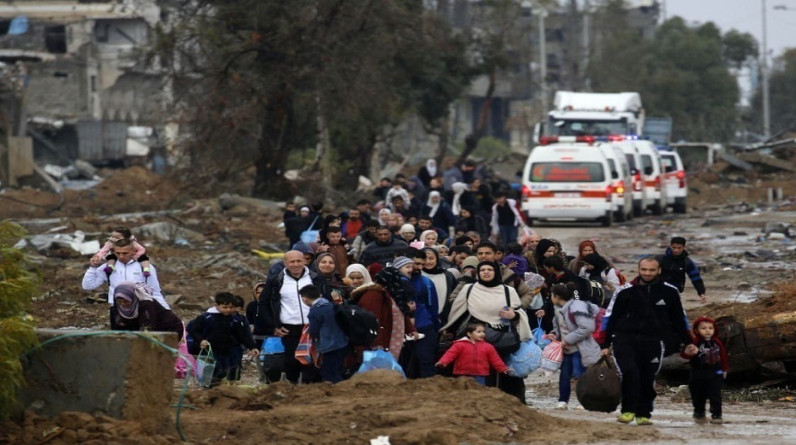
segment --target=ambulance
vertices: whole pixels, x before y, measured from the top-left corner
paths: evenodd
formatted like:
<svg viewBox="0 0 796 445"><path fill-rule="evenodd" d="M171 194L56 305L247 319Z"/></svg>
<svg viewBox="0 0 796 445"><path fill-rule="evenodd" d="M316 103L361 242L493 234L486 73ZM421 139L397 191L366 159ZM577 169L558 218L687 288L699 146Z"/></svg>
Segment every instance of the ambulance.
<svg viewBox="0 0 796 445"><path fill-rule="evenodd" d="M523 172L522 201L521 208L527 215L527 222L530 226L536 221L597 221L607 227L613 224L613 205L614 188L610 165L602 150L594 145L595 137L576 137L548 137L542 138L541 144L532 150L526 162Z"/></svg>
<svg viewBox="0 0 796 445"><path fill-rule="evenodd" d="M664 185L667 195L667 204L672 207L674 213L687 213L687 175L682 161L677 151L669 150L659 149L664 171Z"/></svg>
<svg viewBox="0 0 796 445"><path fill-rule="evenodd" d="M636 140L632 142L637 148L641 157L642 172L644 179L644 187L646 195L648 199L647 208L655 215L660 215L665 212L667 205L667 189L663 186L664 178L664 170L662 166L660 154L655 144L648 140Z"/></svg>

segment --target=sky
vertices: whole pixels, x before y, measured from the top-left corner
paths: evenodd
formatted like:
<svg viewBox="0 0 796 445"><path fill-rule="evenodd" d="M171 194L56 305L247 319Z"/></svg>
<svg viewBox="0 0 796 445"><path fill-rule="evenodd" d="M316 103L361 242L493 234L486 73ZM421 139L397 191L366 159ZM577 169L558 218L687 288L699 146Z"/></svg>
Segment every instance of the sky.
<svg viewBox="0 0 796 445"><path fill-rule="evenodd" d="M667 18L675 16L680 16L690 24L712 21L724 32L734 29L752 34L762 44L762 6L763 0L658 0L664 5ZM796 0L765 0L767 15L767 44L771 57L780 56L785 48L796 48ZM775 6L784 6L787 10L776 10Z"/></svg>

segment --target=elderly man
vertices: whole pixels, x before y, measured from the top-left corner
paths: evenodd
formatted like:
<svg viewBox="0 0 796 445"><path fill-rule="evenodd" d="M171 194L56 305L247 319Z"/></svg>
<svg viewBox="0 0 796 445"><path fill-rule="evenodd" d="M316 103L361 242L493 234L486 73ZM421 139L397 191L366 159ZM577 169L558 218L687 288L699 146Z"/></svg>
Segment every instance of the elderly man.
<svg viewBox="0 0 796 445"><path fill-rule="evenodd" d="M140 263L133 258L135 249L130 239L122 239L114 243L113 252L117 258L117 262L112 273L108 276L100 266L104 265L104 260L100 258L91 258L89 268L85 273L81 283L84 290L93 290L106 283L109 285L108 294L108 303L114 304L113 298L115 287L123 282L144 283L151 288L153 298L166 309L171 309L162 294L155 267L150 265L150 274L147 278L144 274Z"/></svg>
<svg viewBox="0 0 796 445"><path fill-rule="evenodd" d="M284 260L285 268L273 279L269 279L259 297L255 323L254 334L281 337L285 352L288 358L284 370L289 381L296 384L301 374L303 384L317 379L317 370L312 366L304 366L295 359L295 354L304 326L309 323L308 316L310 308L302 302L299 290L305 286L312 284L319 288L323 297L329 298L330 293L325 279L320 275L309 270L304 261L304 256L301 251L292 250L285 253ZM282 369L267 372L267 378L269 382L279 381Z"/></svg>

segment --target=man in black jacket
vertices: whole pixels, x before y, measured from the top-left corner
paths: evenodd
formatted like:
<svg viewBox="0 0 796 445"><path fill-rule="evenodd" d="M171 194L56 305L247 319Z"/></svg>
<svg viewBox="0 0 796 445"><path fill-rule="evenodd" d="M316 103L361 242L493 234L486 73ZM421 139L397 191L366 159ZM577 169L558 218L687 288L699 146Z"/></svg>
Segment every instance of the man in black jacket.
<svg viewBox="0 0 796 445"><path fill-rule="evenodd" d="M606 341L602 346L603 356L609 353L609 347L613 346L613 354L622 379L622 399L621 414L617 420L623 423L628 423L635 419L638 425L652 425L650 419L655 396L654 381L665 352L676 352L682 344L688 344L690 340L687 320L676 288L660 280L660 265L653 256L640 259L638 266L639 276L614 296L606 312L604 321Z"/></svg>
<svg viewBox="0 0 796 445"><path fill-rule="evenodd" d="M317 378L317 369L312 366L304 366L296 360L294 355L305 325L309 323L308 319L309 307L302 302L299 291L302 287L312 284L320 288L322 296L329 298L330 295L326 280L320 275L311 271L305 266L303 254L295 249L285 253L284 260L285 268L273 279L269 279L259 298L255 320L254 334L281 337L287 358L284 371L288 380L293 383L297 383L300 374L303 382L307 383ZM279 381L282 369L267 372L267 377L270 382Z"/></svg>

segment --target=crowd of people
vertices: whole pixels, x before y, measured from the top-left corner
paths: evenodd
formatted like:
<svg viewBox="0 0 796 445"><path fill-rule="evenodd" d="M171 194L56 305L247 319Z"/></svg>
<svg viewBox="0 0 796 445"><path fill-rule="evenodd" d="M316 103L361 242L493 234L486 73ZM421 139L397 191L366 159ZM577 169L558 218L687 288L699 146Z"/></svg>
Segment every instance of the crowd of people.
<svg viewBox="0 0 796 445"><path fill-rule="evenodd" d="M532 338L535 328L545 331L550 339L560 340L564 353L559 382L558 409L568 409L571 383L602 356L612 354L623 379L620 422L648 425L655 396L653 382L664 356L678 353L693 363L694 419L705 420L705 401L710 400L712 423L721 423L720 387L726 372L726 355L709 318L690 326L679 297L688 276L704 303L706 288L680 237L674 237L663 255L642 257L635 273L619 271L591 239L582 240L575 256L567 256L560 242L529 229L510 188L491 189L476 163L468 162L439 171L432 159L413 177L383 178L370 200L363 199L341 213L325 213L321 204L285 207L284 228L291 247L267 271L267 279L254 284L253 297L245 308L243 298L223 291L215 296L215 306L189 324L188 335L202 350L211 346L217 359L215 381L238 378L244 349L255 358L261 345L277 343L288 359L262 371L261 380L268 383L285 379L291 383L340 382L356 371L367 349L387 350L410 378L425 378L440 374L471 377L488 386L495 386L525 403L525 383L505 362L512 351L504 341L513 333L521 342ZM107 283L113 330L170 330L183 337L183 326L161 295L156 269L125 227L113 232L107 251L93 257L83 279L84 289L95 289ZM379 329L367 346L347 334L334 310L338 305L356 305L375 315ZM306 334L311 338L318 356L311 365L294 357ZM600 344L591 334L595 329L595 309L605 309Z"/></svg>

